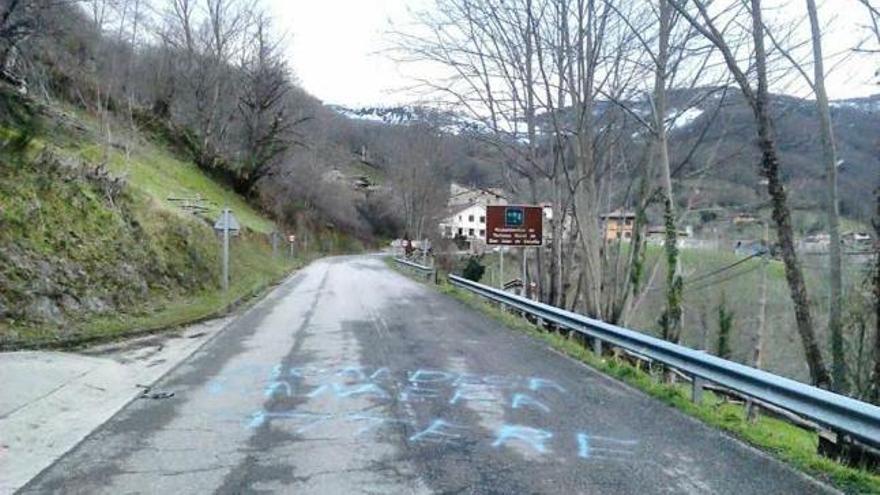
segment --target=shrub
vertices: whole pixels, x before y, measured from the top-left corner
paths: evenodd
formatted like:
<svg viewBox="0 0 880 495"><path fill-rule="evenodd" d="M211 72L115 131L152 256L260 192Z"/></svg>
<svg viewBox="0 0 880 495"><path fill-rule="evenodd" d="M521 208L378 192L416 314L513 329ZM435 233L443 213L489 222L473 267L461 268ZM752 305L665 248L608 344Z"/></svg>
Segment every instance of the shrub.
<svg viewBox="0 0 880 495"><path fill-rule="evenodd" d="M476 282L480 281L486 269L486 268L475 255L468 258L468 259L463 272L463 277Z"/></svg>

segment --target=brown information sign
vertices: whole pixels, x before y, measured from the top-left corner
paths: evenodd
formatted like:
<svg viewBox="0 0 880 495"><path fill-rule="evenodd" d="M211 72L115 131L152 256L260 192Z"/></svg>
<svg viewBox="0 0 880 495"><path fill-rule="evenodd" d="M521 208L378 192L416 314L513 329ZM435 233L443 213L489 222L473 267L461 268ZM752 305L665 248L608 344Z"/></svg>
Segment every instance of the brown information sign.
<svg viewBox="0 0 880 495"><path fill-rule="evenodd" d="M487 225L486 238L487 244L492 245L525 246L541 246L543 241L543 216L542 207L538 206L512 205L504 206L487 206L487 214L486 221Z"/></svg>

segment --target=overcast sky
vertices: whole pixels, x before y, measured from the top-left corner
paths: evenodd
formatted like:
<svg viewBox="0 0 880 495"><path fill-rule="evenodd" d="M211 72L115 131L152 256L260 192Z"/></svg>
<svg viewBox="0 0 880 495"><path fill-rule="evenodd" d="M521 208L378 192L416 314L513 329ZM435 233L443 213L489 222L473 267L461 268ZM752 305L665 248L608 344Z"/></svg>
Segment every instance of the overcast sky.
<svg viewBox="0 0 880 495"><path fill-rule="evenodd" d="M353 106L404 104L413 101L414 96L405 90L409 82L405 72L412 67L400 67L383 51L388 45L386 33L394 26L405 26L411 19L411 10L427 7L432 0L269 0L276 28L288 34L288 54L290 63L304 88L325 102ZM830 24L830 36L826 35L826 54L839 53L857 44L866 34L856 27L867 17L854 0L826 0L820 6L820 16ZM828 88L832 99L865 96L880 92L880 87L871 83L873 65L862 58L837 66L829 77ZM795 18L804 14L804 0L775 0L786 3L778 15Z"/></svg>

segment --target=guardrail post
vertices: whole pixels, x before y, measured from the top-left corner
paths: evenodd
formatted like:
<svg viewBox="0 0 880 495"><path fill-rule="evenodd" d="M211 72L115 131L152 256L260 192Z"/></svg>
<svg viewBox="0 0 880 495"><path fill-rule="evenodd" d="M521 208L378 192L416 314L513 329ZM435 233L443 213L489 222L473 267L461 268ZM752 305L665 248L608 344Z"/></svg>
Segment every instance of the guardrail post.
<svg viewBox="0 0 880 495"><path fill-rule="evenodd" d="M758 420L758 407L755 403L751 397L747 397L745 405L745 412L746 418L749 422L754 423Z"/></svg>
<svg viewBox="0 0 880 495"><path fill-rule="evenodd" d="M703 387L705 382L702 378L694 376L692 383L692 401L697 404L702 404Z"/></svg>
<svg viewBox="0 0 880 495"><path fill-rule="evenodd" d="M602 341L598 338L593 338L593 349L594 353L596 356L601 358L603 349L603 345Z"/></svg>

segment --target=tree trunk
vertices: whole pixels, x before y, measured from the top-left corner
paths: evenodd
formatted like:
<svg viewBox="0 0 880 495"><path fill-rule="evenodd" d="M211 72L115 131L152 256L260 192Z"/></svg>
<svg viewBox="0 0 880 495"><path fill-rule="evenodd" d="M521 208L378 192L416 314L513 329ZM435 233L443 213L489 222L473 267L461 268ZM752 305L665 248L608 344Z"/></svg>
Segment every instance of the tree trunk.
<svg viewBox="0 0 880 495"><path fill-rule="evenodd" d="M662 333L664 339L677 343L680 341L682 313L682 281L679 271L675 209L668 149L668 139L666 127L667 99L667 68L672 12L668 0L659 0L659 22L658 53L656 58L654 91L653 95L655 120L655 150L660 170L664 201L665 248L667 265L666 290L666 307L664 312Z"/></svg>
<svg viewBox="0 0 880 495"><path fill-rule="evenodd" d="M751 5L755 51L755 65L757 70L758 86L753 108L759 133L758 144L762 154L761 173L768 181L768 190L772 206L772 217L776 225L778 240L785 268L785 273L794 307L797 324L813 384L823 388L829 388L830 378L816 340L813 321L810 311L810 303L801 268L794 245L794 237L787 197L779 172L779 162L770 114L766 56L764 44L764 27L761 10L761 0L751 0Z"/></svg>
<svg viewBox="0 0 880 495"><path fill-rule="evenodd" d="M815 0L806 0L811 25L814 69L814 87L821 130L822 156L826 171L827 189L827 226L830 239L829 256L830 293L828 326L831 340L833 390L840 393L846 393L848 389L847 377L848 373L846 364L842 331L842 270L838 196L837 159L828 98L825 86L825 78L821 36L817 9Z"/></svg>
<svg viewBox="0 0 880 495"><path fill-rule="evenodd" d="M875 217L873 221L874 233L874 243L875 257L873 271L873 292L875 316L874 368L872 377L873 385L873 401L880 404L880 186L875 190L876 204L876 208Z"/></svg>

